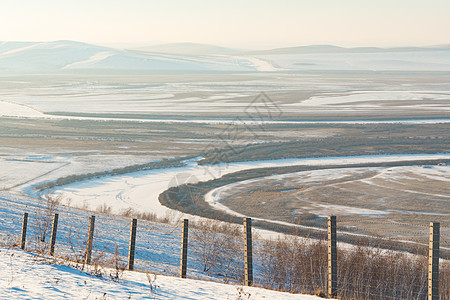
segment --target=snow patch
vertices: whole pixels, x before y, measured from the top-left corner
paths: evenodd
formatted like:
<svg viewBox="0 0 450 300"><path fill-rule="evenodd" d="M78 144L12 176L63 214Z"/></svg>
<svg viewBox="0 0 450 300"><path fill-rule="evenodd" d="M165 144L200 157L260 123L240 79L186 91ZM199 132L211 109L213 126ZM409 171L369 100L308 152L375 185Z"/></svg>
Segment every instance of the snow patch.
<svg viewBox="0 0 450 300"><path fill-rule="evenodd" d="M87 68L115 54L110 51L103 51L105 52L100 52L95 54L86 60L75 62L67 65L62 69L79 68Z"/></svg>

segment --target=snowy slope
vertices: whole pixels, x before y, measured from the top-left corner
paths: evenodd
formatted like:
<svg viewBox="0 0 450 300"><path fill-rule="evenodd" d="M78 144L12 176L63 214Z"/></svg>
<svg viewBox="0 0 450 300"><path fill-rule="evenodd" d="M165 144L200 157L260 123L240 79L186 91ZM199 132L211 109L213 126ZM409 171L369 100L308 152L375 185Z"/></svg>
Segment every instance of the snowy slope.
<svg viewBox="0 0 450 300"><path fill-rule="evenodd" d="M195 59L178 55L150 53L139 53L71 41L56 41L54 42L37 42L33 43L15 42L0 42L0 73L40 73L65 72L77 70L85 70L148 71L206 71L210 70L219 71L245 71L256 70L257 67L247 60L228 57L207 56Z"/></svg>
<svg viewBox="0 0 450 300"><path fill-rule="evenodd" d="M0 267L2 274L0 281L0 299L7 299L148 299L248 299L247 295L251 299L276 299L283 300L298 299L303 300L320 298L313 296L284 293L259 288L235 286L217 283L158 275L155 277L151 275L152 289L145 273L125 271L119 281L113 281L107 276L101 277L93 276L88 273L61 264L50 264L45 260L37 256L18 250L0 248ZM112 269L103 269L106 274L114 273ZM243 297L239 298L240 290Z"/></svg>
<svg viewBox="0 0 450 300"><path fill-rule="evenodd" d="M180 279L166 275L177 275L179 267L181 227L172 225L138 220L135 260L135 269L141 272L124 272L118 281L111 280L111 275L115 275L116 269L101 268L96 273L103 276L92 276L93 268L86 268L83 272L67 265L76 266L63 258L80 259L84 254L89 212L60 206L57 210L59 214L58 232L55 249L56 259L12 249L3 245L11 246L17 239L21 229L21 216L24 211L29 213L26 250L36 252L44 249L38 240L39 231L38 220L42 218L42 202L1 191L0 198L0 267L2 273L0 280L0 299L220 299L238 299L240 285L239 281L228 279L233 285L220 284L222 277L205 273L199 256L203 248L194 228L189 231L190 238L188 256L188 279ZM92 259L103 264L113 257L118 257L118 265L125 266L127 255L129 232L129 219L96 214L95 228ZM251 294L251 299L320 299L316 297L275 292L258 288L244 288L245 292ZM259 255L254 255L255 283L262 279L258 268L261 264ZM152 292L145 272L160 274L152 284L154 288ZM257 251L259 243L255 239L254 246ZM210 282L197 280L192 278L211 280ZM47 232L46 243L49 239L49 232ZM113 254L117 250L117 256Z"/></svg>

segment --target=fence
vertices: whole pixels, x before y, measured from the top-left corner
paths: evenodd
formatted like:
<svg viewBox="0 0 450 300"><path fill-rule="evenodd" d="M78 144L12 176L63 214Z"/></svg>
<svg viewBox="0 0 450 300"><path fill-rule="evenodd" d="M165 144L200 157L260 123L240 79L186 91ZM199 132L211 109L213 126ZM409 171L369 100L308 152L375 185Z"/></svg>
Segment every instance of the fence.
<svg viewBox="0 0 450 300"><path fill-rule="evenodd" d="M29 251L36 251L86 264L107 265L117 269L140 270L175 275L182 277L221 280L294 292L315 294L346 299L450 299L450 266L446 262L439 264L440 228L439 223L431 223L429 227L429 257L360 246L338 245L339 237L337 229L340 220L333 215L328 218L327 238L322 240L303 239L289 236L275 240L252 236L251 218L244 218L242 227L229 224L210 222L199 222L188 225L188 220L177 221L181 226L131 219L118 218L105 215L87 217L87 212L61 208L51 215L27 212L20 219L17 212L11 212L10 223L7 216L2 215L2 225L10 224L9 236L2 238L3 242L9 238L16 246ZM44 222L52 231L43 229ZM46 243L46 235L51 237Z"/></svg>

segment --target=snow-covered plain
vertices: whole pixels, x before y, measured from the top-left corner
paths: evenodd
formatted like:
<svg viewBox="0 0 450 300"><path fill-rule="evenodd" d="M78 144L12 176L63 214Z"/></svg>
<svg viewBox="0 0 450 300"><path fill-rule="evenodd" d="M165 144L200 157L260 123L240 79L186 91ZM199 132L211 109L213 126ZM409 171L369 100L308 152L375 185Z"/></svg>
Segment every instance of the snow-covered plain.
<svg viewBox="0 0 450 300"><path fill-rule="evenodd" d="M69 115L73 113L105 113L109 114L122 113L170 113L174 111L200 114L215 111L226 111L230 113L240 113L247 108L250 94L242 93L220 93L205 97L196 97L180 98L173 94L151 94L147 91L143 90L121 94L112 89L104 91L100 90L86 94L77 92L72 95L55 88L55 95L43 93L31 96L23 92L12 95L8 93L0 94L0 117L30 118L64 120L86 120L132 122L159 122L182 123L221 124L247 124L251 125L270 124L386 124L394 123L407 124L425 124L448 123L450 119L445 117L428 119L414 118L406 118L398 119L394 117L380 120L366 120L362 117L351 120L326 120L314 121L292 120L287 121L270 119L264 120L246 120L242 118L238 120L232 118L208 119L197 117L192 119L144 118L140 117L132 118L77 116ZM331 95L312 96L307 99L293 103L276 103L285 114L300 110L304 112L332 112L337 113L360 112L378 112L401 111L406 109L412 113L424 111L437 112L446 112L450 110L450 93L446 91L439 92L422 90L424 91L390 91L386 92L372 91L349 92ZM55 111L66 113L56 115L51 113Z"/></svg>

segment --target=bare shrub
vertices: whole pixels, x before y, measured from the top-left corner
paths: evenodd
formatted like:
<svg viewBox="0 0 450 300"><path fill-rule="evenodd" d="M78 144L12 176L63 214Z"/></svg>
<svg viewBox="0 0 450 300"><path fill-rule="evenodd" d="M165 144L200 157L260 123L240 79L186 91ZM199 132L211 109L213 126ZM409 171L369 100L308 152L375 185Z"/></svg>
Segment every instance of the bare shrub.
<svg viewBox="0 0 450 300"><path fill-rule="evenodd" d="M155 294L158 288L159 290L160 286L155 284L157 277L157 275L156 274L152 274L146 273L146 275L149 285L151 294L154 299L156 299Z"/></svg>
<svg viewBox="0 0 450 300"><path fill-rule="evenodd" d="M57 212L57 208L61 203L62 199L62 195L55 195L49 194L42 197L42 205L37 208L37 213L38 219L37 223L40 242L45 242L45 239L50 229L53 218L53 215Z"/></svg>
<svg viewBox="0 0 450 300"><path fill-rule="evenodd" d="M242 231L241 226L234 224L227 223L210 220L195 222L191 227L196 228L192 232L192 239L195 241L192 244L193 251L196 252L198 258L197 262L205 273L216 277L220 277L225 282L232 280L243 281L243 270Z"/></svg>
<svg viewBox="0 0 450 300"><path fill-rule="evenodd" d="M427 278L428 274L427 257L365 246L356 246L348 248L340 248L338 252L338 295L340 299L427 299ZM261 250L256 252L260 259L259 270L262 285L267 288L299 293L306 293L320 295L325 295L327 284L327 245L325 241L316 241L311 244L294 237L288 237L281 239L263 242ZM442 262L440 268L440 299L450 299L450 263Z"/></svg>
<svg viewBox="0 0 450 300"><path fill-rule="evenodd" d="M112 209L112 207L107 205L108 204L104 203L101 205L97 206L96 211L97 212L108 215L111 215Z"/></svg>
<svg viewBox="0 0 450 300"><path fill-rule="evenodd" d="M85 258L84 251L80 249L78 249L75 245L75 241L78 241L82 239L82 237L80 233L73 230L73 229L72 225L69 229L67 237L68 244L72 254L72 257L69 256L70 259L78 263L80 263L84 262L84 256Z"/></svg>
<svg viewBox="0 0 450 300"><path fill-rule="evenodd" d="M155 213L149 212L140 212L130 207L120 210L119 215L126 217L133 218L150 221L153 222L166 223L170 223L173 221L170 215L168 215L164 217L158 217Z"/></svg>
<svg viewBox="0 0 450 300"><path fill-rule="evenodd" d="M278 290L300 293L316 294L326 290L327 258L327 243L323 240L317 240L308 244L305 239L301 239L296 237L284 237L277 240L264 240L259 251L254 254L259 256L261 265L259 270L262 280L261 284L265 287Z"/></svg>
<svg viewBox="0 0 450 300"><path fill-rule="evenodd" d="M246 300L250 299L251 295L251 293L245 291L243 287L236 287L236 291L237 295L236 296L236 300Z"/></svg>
<svg viewBox="0 0 450 300"><path fill-rule="evenodd" d="M439 284L440 298L442 300L446 299L450 299L450 261L445 261L447 262L441 262L440 265L440 280Z"/></svg>
<svg viewBox="0 0 450 300"><path fill-rule="evenodd" d="M339 294L345 299L355 298L360 299L426 299L427 293L427 261L425 257L415 257L401 252L381 250L377 248L359 247L340 252L338 256L338 285L340 290Z"/></svg>
<svg viewBox="0 0 450 300"><path fill-rule="evenodd" d="M126 267L126 263L121 261L118 249L118 246L116 246L112 257L106 261L106 265L111 267L114 269L109 273L111 280L115 281L119 281L122 277L124 271Z"/></svg>

